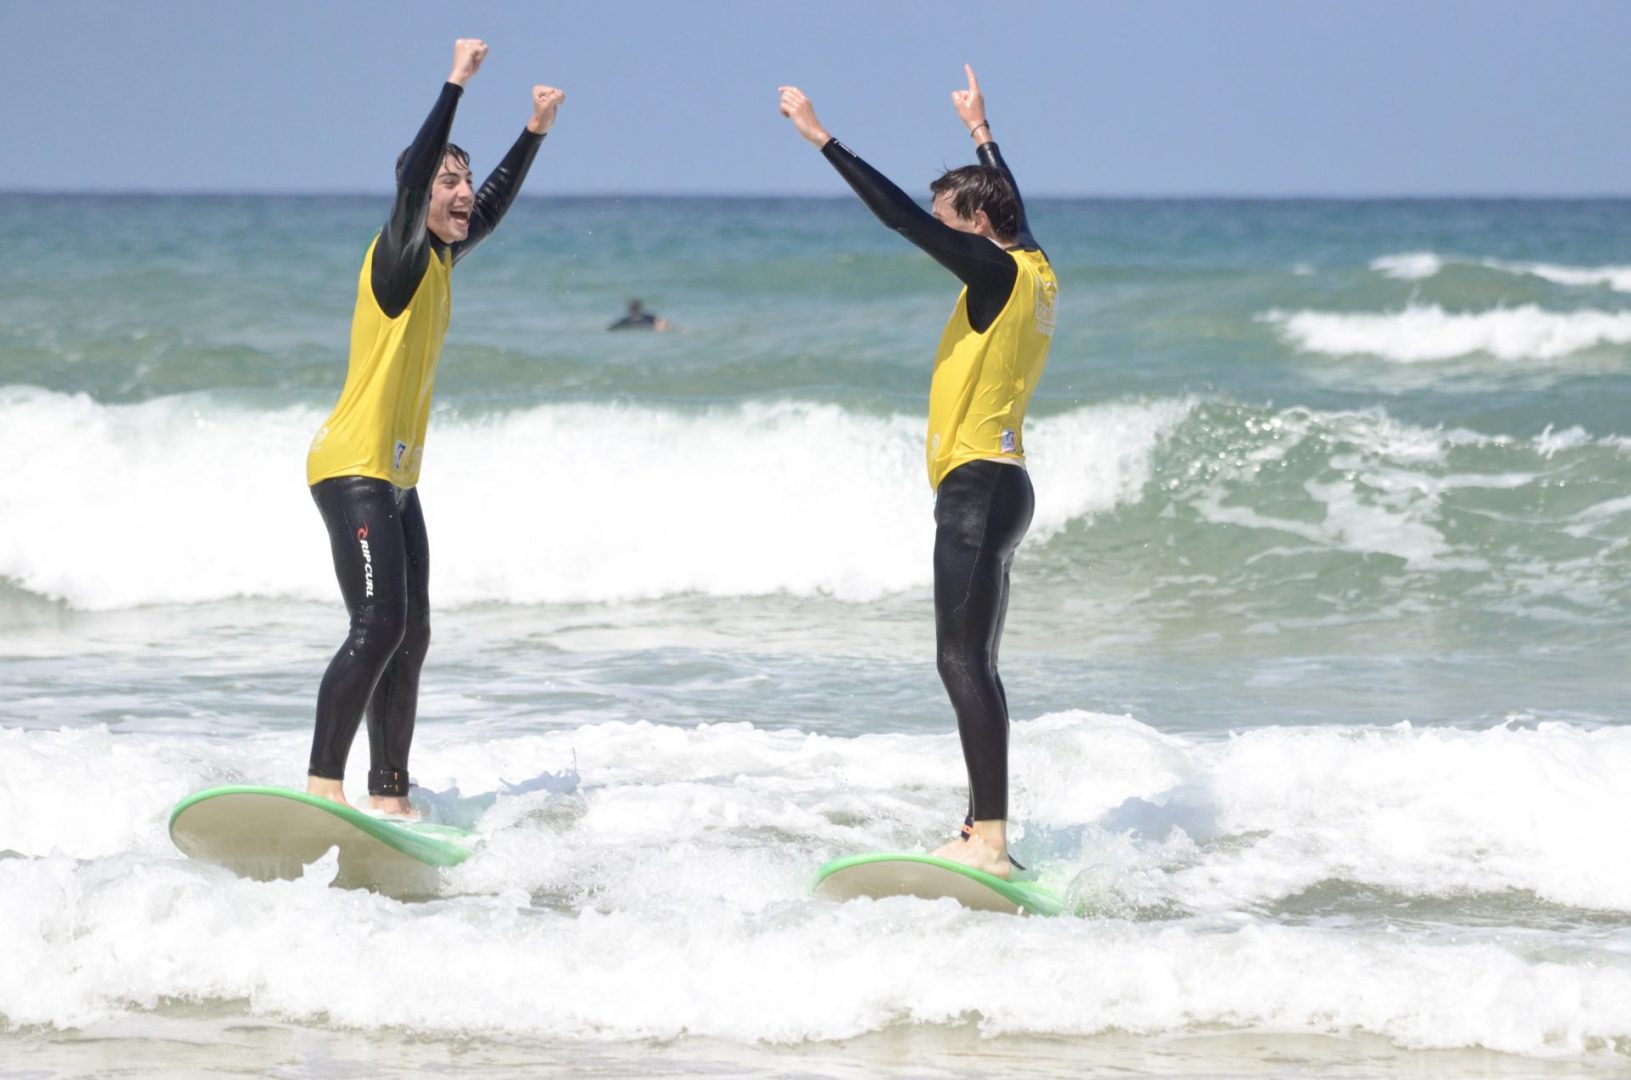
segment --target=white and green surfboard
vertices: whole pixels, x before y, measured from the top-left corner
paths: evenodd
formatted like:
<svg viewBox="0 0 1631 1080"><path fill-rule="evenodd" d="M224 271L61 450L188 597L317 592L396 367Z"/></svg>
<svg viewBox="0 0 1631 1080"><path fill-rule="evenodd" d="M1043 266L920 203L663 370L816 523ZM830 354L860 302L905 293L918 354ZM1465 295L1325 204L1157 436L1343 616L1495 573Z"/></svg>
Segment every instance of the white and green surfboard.
<svg viewBox="0 0 1631 1080"><path fill-rule="evenodd" d="M1057 895L1035 882L1006 880L962 864L925 854L874 852L843 857L824 864L818 871L813 889L816 896L842 901L865 897L914 896L929 899L952 898L970 909L1047 916L1058 915L1065 907Z"/></svg>
<svg viewBox="0 0 1631 1080"><path fill-rule="evenodd" d="M229 786L203 790L181 801L171 813L169 828L172 841L188 857L225 867L242 876L258 880L298 879L310 864L337 849L339 870L332 884L338 887L370 889L395 896L422 896L434 893L438 869L457 865L469 856L476 843L474 834L453 827L378 817L349 806L290 789L253 786Z"/></svg>

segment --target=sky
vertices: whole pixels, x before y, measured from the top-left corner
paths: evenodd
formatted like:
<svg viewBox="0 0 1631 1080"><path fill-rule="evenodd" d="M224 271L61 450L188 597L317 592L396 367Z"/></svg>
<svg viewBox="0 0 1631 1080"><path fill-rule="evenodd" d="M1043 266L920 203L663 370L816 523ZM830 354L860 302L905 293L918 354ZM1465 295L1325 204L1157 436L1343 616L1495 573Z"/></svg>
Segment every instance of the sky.
<svg viewBox="0 0 1631 1080"><path fill-rule="evenodd" d="M580 0L557 2L418 0L0 0L4 154L0 156L0 191L378 193L391 189L391 165L438 94L458 36L482 37L492 50L461 103L453 138L473 154L477 177L501 156L529 116L529 88L538 81L563 87L569 96L529 180L528 193L838 195L843 184L776 112L776 86L801 85L831 132L909 189L972 155L949 99L968 62L979 72L995 137L1030 196L1631 195L1631 144L1624 119L1631 100L1631 2L1612 0L952 0L807 0L799 5L746 0Z"/></svg>

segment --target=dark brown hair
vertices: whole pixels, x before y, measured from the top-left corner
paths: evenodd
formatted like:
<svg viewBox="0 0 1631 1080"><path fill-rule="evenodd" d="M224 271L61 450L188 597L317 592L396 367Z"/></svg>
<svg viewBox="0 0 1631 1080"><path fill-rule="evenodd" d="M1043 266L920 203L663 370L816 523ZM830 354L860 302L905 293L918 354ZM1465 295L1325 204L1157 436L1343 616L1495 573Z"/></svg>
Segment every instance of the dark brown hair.
<svg viewBox="0 0 1631 1080"><path fill-rule="evenodd" d="M1006 240L1017 233L1019 225L1019 200L1013 186L999 168L982 165L968 165L948 170L929 185L934 196L950 192L952 209L963 219L972 219L976 211L984 210L995 233Z"/></svg>
<svg viewBox="0 0 1631 1080"><path fill-rule="evenodd" d="M444 158L451 156L464 168L469 169L469 156L467 152L455 144L449 142L446 147ZM403 149L396 160L395 169L396 179L400 182L402 168L410 148Z"/></svg>

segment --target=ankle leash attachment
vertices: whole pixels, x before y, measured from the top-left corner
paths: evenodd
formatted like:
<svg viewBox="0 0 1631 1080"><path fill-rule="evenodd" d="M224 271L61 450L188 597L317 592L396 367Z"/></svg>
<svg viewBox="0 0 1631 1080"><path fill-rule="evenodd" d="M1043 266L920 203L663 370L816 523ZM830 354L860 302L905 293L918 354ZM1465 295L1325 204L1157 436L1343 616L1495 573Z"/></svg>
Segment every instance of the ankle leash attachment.
<svg viewBox="0 0 1631 1080"><path fill-rule="evenodd" d="M410 778L405 770L387 769L370 769L368 788L370 795L380 797L405 797L409 794Z"/></svg>

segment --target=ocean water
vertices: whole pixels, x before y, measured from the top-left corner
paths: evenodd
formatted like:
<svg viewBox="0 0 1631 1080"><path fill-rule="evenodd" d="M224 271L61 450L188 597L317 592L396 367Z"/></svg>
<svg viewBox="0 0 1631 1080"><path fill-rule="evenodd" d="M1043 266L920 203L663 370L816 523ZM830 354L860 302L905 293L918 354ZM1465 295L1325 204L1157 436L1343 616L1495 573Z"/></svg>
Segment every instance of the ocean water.
<svg viewBox="0 0 1631 1080"><path fill-rule="evenodd" d="M305 447L339 391L358 261L386 206L371 198L0 198L0 856L0 1076L154 1075L913 1075L1578 1075L1631 1069L1631 719L1625 693L1631 595L1631 202L1042 201L1030 213L1061 279L1061 324L1026 432L1038 514L1017 562L1001 664L1012 710L1015 850L1072 908L1058 920L1016 919L911 899L834 905L808 897L814 867L844 852L937 845L962 817L963 775L953 721L934 670L929 556L934 526L920 448L929 365L956 283L849 200L527 199L458 273L421 486L432 543L434 628L411 771L431 814L482 833L482 848L421 903L328 888L322 862L301 881L255 884L181 858L165 833L169 808L205 785L302 783L317 681L346 628L321 525L303 484ZM668 335L604 332L632 295L677 325ZM363 797L361 735L350 793Z"/></svg>

